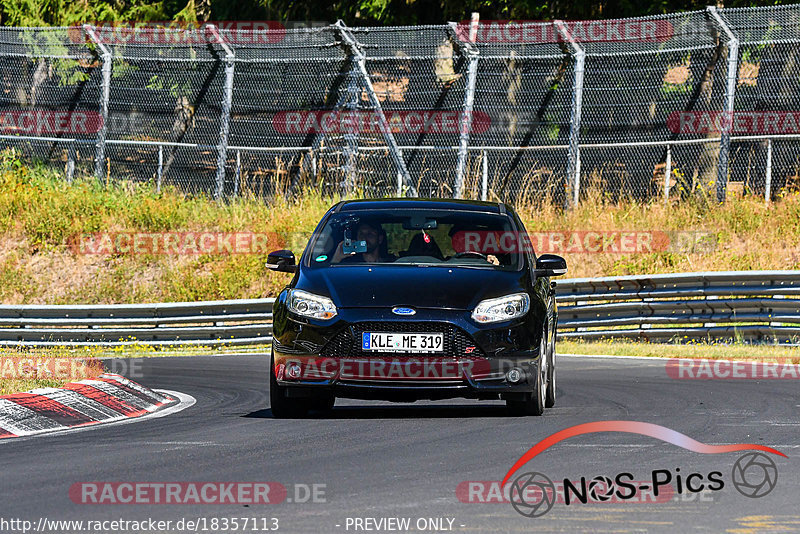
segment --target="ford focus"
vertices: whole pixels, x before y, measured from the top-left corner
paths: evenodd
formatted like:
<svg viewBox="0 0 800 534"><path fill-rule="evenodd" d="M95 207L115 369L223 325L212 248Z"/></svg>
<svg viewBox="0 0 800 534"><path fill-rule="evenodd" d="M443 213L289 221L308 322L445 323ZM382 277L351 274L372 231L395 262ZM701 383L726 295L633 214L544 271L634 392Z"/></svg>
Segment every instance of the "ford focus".
<svg viewBox="0 0 800 534"><path fill-rule="evenodd" d="M278 250L268 256L267 268L294 275L274 303L272 352L269 377L271 411L274 417L302 417L311 410L331 410L337 397L408 402L425 399L469 398L503 400L514 415L540 415L556 401L555 339L557 315L553 277L566 273L565 259L554 255L536 255L525 228L512 208L502 203L430 199L345 200L332 207L319 222L298 262L290 250Z"/></svg>

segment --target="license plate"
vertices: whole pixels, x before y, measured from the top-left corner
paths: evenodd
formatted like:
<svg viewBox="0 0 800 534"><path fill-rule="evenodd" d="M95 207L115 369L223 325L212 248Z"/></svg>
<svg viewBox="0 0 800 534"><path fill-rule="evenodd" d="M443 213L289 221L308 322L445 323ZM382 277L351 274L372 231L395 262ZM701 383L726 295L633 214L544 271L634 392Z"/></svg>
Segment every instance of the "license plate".
<svg viewBox="0 0 800 534"><path fill-rule="evenodd" d="M362 335L362 350L367 351L394 352L408 352L419 353L444 352L442 333L386 333L364 332Z"/></svg>

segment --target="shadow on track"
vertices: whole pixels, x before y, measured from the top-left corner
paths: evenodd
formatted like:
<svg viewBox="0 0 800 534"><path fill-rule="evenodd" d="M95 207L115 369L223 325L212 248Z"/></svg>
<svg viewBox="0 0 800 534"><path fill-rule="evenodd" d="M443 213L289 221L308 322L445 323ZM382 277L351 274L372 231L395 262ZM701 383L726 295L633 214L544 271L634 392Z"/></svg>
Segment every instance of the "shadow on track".
<svg viewBox="0 0 800 534"><path fill-rule="evenodd" d="M344 419L388 419L453 418L504 418L509 417L505 406L499 405L484 406L478 405L449 405L419 406L407 405L389 406L382 405L378 406L339 406L328 412L311 412L301 419ZM269 408L255 411L242 416L248 418L273 418L272 411Z"/></svg>

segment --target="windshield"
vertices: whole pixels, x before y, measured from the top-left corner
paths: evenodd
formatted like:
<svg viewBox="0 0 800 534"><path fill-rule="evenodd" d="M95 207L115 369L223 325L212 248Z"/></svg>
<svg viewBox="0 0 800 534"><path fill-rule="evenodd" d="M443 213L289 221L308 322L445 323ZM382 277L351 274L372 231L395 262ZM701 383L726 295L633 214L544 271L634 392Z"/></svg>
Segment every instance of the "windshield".
<svg viewBox="0 0 800 534"><path fill-rule="evenodd" d="M530 249L530 242L517 228L509 215L464 211L386 209L335 213L328 218L325 224L312 239L307 265L316 268L364 264L463 266L488 269L519 270L523 264L523 254Z"/></svg>

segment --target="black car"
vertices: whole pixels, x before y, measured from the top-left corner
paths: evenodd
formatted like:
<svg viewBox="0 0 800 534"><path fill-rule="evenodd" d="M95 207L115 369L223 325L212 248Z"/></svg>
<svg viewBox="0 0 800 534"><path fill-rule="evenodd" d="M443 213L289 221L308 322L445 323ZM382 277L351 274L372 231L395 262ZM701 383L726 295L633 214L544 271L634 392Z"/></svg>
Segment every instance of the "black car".
<svg viewBox="0 0 800 534"><path fill-rule="evenodd" d="M279 294L274 305L270 390L271 412L276 417L301 417L311 410L330 410L337 397L402 401L451 398L504 399L513 415L538 415L555 403L555 337L557 317L552 276L566 273L565 259L550 254L537 257L521 221L511 208L501 203L430 199L345 200L332 207L320 221L297 265L292 251L280 250L269 255L267 266L272 270L295 273L289 285Z"/></svg>

